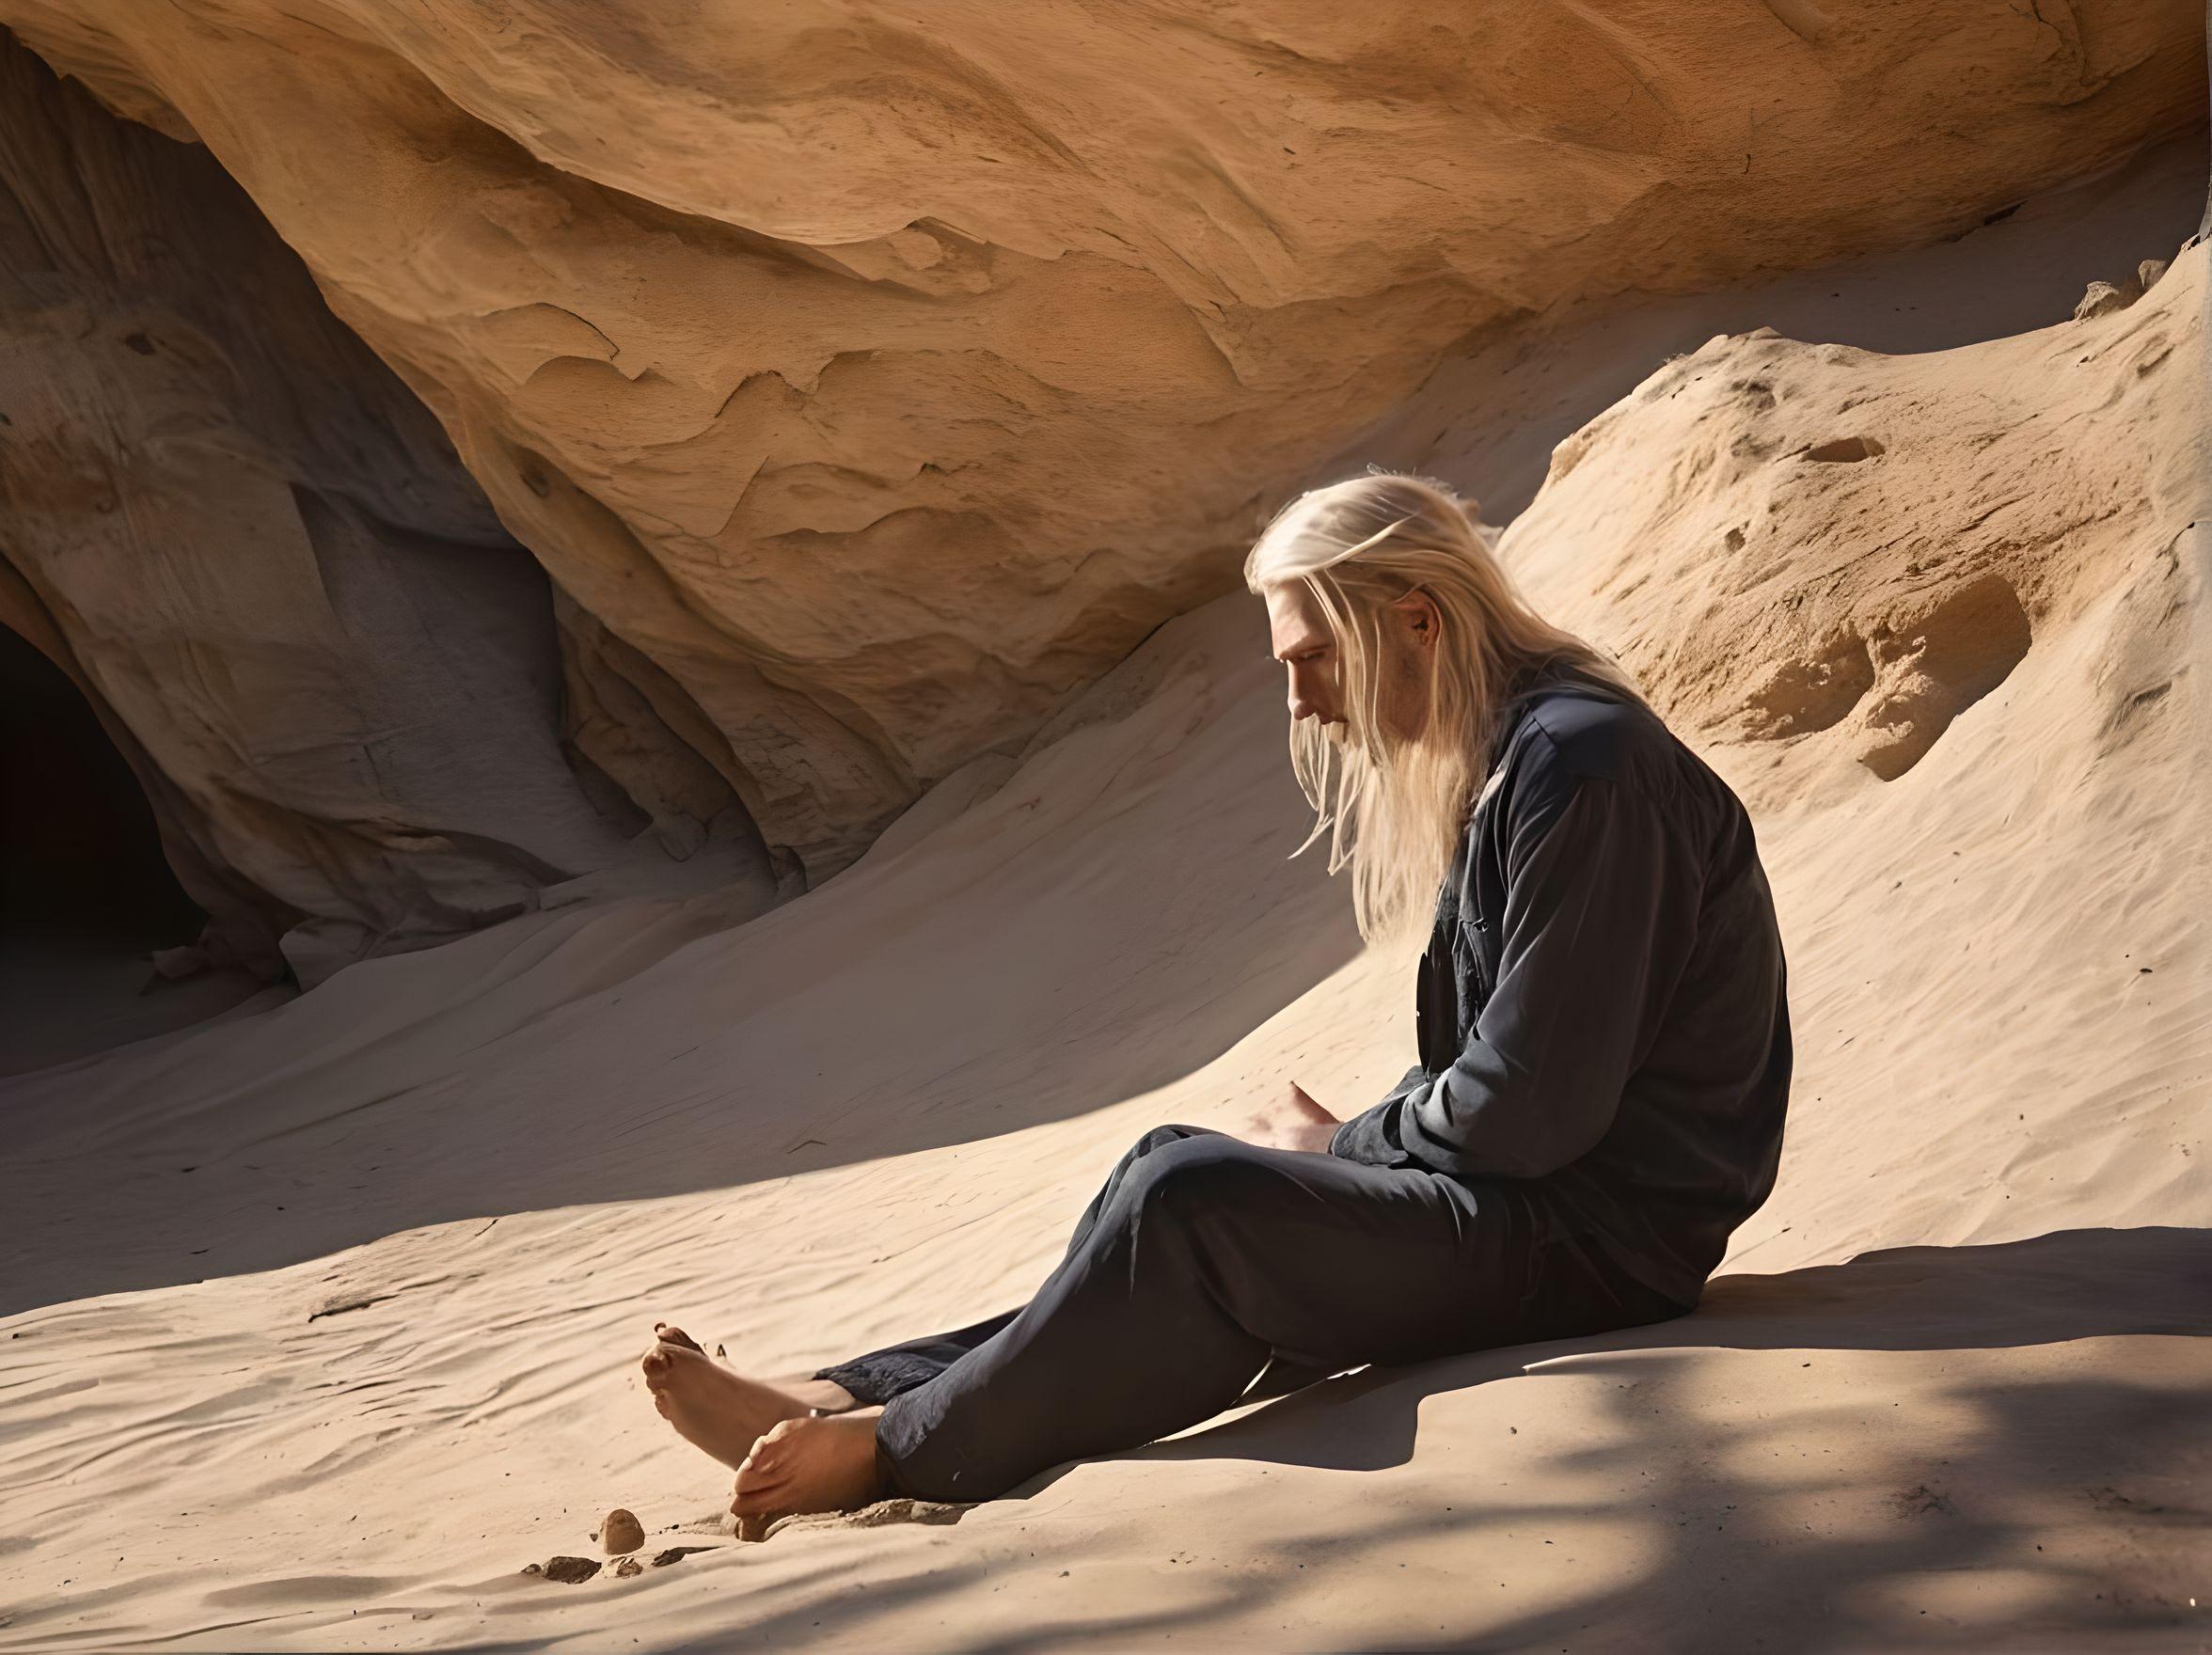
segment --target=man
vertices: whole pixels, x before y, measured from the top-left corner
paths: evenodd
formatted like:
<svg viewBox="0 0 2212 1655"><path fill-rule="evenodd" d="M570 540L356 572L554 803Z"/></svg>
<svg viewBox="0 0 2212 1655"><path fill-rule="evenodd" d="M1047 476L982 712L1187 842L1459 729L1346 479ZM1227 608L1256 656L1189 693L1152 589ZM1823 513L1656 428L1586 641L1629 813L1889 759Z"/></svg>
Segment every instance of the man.
<svg viewBox="0 0 2212 1655"><path fill-rule="evenodd" d="M657 1407L687 1439L735 1468L738 1517L852 1507L893 1493L951 1502L992 1499L1057 1463L1150 1442L1234 1405L1343 1370L1649 1323L1691 1310L1733 1228L1764 1201L1776 1178L1792 1062L1782 948L1750 821L1726 783L1670 733L1610 656L1537 616L1515 592L1473 518L1443 485L1379 471L1299 496L1267 527L1245 564L1288 677L1292 766L1319 815L1304 848L1330 829L1332 872L1350 864L1359 928L1372 940L1429 925L1417 983L1417 1063L1380 1103L1341 1122L1296 1085L1237 1135L1180 1125L1148 1131L1119 1161L1078 1223L1062 1261L1025 1307L774 1385L736 1376L665 1323L643 1366Z"/></svg>

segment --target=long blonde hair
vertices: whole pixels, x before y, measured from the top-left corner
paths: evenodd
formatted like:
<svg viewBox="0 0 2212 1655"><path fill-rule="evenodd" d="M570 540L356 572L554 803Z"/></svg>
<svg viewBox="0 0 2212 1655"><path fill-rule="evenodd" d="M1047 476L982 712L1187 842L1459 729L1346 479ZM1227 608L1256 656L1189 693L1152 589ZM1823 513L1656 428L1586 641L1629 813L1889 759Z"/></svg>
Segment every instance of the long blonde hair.
<svg viewBox="0 0 2212 1655"><path fill-rule="evenodd" d="M1536 677L1565 670L1639 703L1646 699L1632 676L1610 653L1542 619L1523 600L1493 551L1496 530L1481 525L1447 484L1439 481L1371 467L1369 473L1299 495L1276 512L1249 552L1243 575L1255 595L1291 581L1303 582L1328 623L1336 656L1336 684L1346 733L1335 737L1316 717L1293 718L1288 739L1292 767L1318 818L1296 856L1331 829L1329 873L1351 863L1357 928L1369 941L1402 935L1429 918L1486 769L1500 721L1513 695ZM1439 636L1427 652L1430 715L1421 735L1410 741L1392 740L1380 720L1387 643L1382 610L1416 587L1430 594L1440 615Z"/></svg>

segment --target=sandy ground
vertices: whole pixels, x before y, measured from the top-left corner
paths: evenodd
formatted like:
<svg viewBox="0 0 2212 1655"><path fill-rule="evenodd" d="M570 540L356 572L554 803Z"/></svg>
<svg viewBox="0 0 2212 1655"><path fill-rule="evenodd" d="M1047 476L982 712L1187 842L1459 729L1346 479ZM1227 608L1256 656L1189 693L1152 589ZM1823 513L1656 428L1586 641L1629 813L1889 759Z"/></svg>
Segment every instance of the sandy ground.
<svg viewBox="0 0 2212 1655"><path fill-rule="evenodd" d="M1409 962L1358 949L1343 888L1288 851L1304 833L1258 606L1235 596L1166 626L1019 758L978 764L822 890L749 922L738 897L600 894L432 952L358 965L290 1003L5 1082L0 1254L0 1647L54 1648L1365 1647L2198 1649L2212 1630L2212 1249L2204 1102L2212 1059L2204 910L2203 467L2186 387L2203 383L2208 248L2195 247L2129 310L2079 323L1992 302L1988 334L1818 357L1775 339L1725 339L1680 364L1651 356L1557 434L1652 380L1759 358L1846 403L1882 393L1899 454L2027 396L2052 411L2046 441L2108 459L2123 502L2077 531L2024 451L2010 474L2041 523L2026 651L1892 780L1856 757L1849 721L1779 741L1702 723L1696 742L1753 804L1789 951L1799 1064L1783 1175L1694 1316L1660 1328L1346 1376L1130 1454L1064 1468L990 1505L796 1522L742 1546L718 1521L728 1481L654 1416L635 1370L656 1316L674 1316L752 1372L787 1372L1019 1303L1117 1153L1160 1121L1229 1126L1289 1077L1346 1113L1377 1097L1410 1060ZM1662 474L1679 440L1650 398L1604 421L1580 482L1545 489L1502 547L1540 605L1657 660L1691 711L1740 699L1762 659L1755 631L1682 626L1680 593L1737 590L1719 551L1654 540L1667 579L1631 591L1572 514L1693 485ZM1969 316L1960 284L2040 280L2099 213L2072 285L2174 253L2203 201L2201 141L2039 214L2039 259L1975 238L1854 272L1827 339L1903 299ZM612 1505L641 1515L652 1546L713 1547L634 1578L558 1586L517 1570L589 1541ZM1538 354L1560 399L1619 369L1618 318ZM1668 309L1683 350L1769 320L1764 290ZM1892 555L1809 542L1786 553L1800 575ZM1988 504L1961 471L1946 517Z"/></svg>

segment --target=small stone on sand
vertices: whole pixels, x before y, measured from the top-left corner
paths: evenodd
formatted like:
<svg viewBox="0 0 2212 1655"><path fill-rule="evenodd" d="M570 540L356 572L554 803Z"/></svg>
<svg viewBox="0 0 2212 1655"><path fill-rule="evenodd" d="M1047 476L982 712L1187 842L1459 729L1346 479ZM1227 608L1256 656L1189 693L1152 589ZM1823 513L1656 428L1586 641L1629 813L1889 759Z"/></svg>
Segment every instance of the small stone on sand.
<svg viewBox="0 0 2212 1655"><path fill-rule="evenodd" d="M559 1555L548 1560L543 1570L545 1579L562 1584L579 1584L589 1580L598 1573L603 1566L599 1560L567 1555Z"/></svg>
<svg viewBox="0 0 2212 1655"><path fill-rule="evenodd" d="M620 1578L628 1578L642 1574L644 1566L634 1556L624 1556L615 1564L613 1573Z"/></svg>
<svg viewBox="0 0 2212 1655"><path fill-rule="evenodd" d="M637 1551L643 1545L645 1537L640 1521L627 1508L615 1508L608 1513L595 1535L606 1553L610 1556L626 1554Z"/></svg>
<svg viewBox="0 0 2212 1655"><path fill-rule="evenodd" d="M690 1546L679 1546L666 1549L656 1553L651 1560L652 1566L656 1568L665 1567L678 1562L690 1553L717 1549L713 1547Z"/></svg>

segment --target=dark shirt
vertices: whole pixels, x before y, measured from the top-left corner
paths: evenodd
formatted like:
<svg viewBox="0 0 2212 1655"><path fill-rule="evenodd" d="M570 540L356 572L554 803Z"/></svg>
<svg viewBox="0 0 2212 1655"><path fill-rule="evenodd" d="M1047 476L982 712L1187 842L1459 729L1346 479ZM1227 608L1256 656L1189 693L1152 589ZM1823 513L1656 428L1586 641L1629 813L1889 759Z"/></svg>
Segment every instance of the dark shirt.
<svg viewBox="0 0 2212 1655"><path fill-rule="evenodd" d="M1522 1199L1546 1239L1584 1249L1684 1308L1695 1304L1732 1230L1768 1197L1778 1167L1792 1064L1784 960L1773 904L1746 811L1730 788L1649 709L1568 670L1554 670L1509 703L1492 751L1493 769L1444 883L1417 985L1418 1063L1381 1103L1339 1127L1331 1153L1371 1165L1425 1169Z"/></svg>

